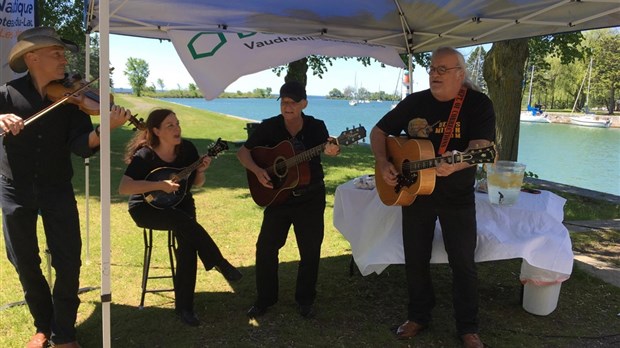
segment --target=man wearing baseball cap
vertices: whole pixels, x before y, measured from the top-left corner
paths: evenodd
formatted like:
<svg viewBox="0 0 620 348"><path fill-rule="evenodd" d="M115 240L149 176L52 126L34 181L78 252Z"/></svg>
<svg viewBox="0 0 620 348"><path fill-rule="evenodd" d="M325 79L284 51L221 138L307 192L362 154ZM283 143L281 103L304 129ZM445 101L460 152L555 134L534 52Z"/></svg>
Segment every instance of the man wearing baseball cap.
<svg viewBox="0 0 620 348"><path fill-rule="evenodd" d="M306 319L314 315L313 305L315 300L321 247L324 234L325 187L323 179L324 175L320 156L316 156L290 170L308 171L308 182L298 184L283 201L274 201L265 208L263 220L256 246L256 277L257 297L254 304L247 313L248 317L255 318L264 315L267 309L278 301L278 252L285 244L292 223L300 255L295 294L299 314ZM339 152L339 147L329 135L324 122L302 112L308 104L305 86L298 81L288 81L280 88L280 115L263 120L240 149L237 155L241 163L248 171L248 179L268 191L276 192L280 189L277 176L272 176L255 161L252 150L258 147L270 147L276 153L283 145L294 149L295 154L310 149L325 143L324 154L335 157Z"/></svg>
<svg viewBox="0 0 620 348"><path fill-rule="evenodd" d="M65 77L66 58L65 50L77 52L77 45L60 37L53 28L37 27L22 32L9 55L9 66L14 71L25 75L0 86L0 125L3 135L0 139L0 195L3 229L8 257L16 269L25 295L25 300L34 319L35 333L27 344L28 348L47 347L51 340L56 348L78 348L75 326L79 304L78 292L81 261L81 242L79 217L71 180L73 173L71 162L71 153L85 158L94 154L99 148L99 126L94 131L90 117L75 105L69 103L53 105L47 96L48 87ZM37 236L37 222L39 214L42 218L47 246L50 252L56 277L52 289L42 273ZM110 113L110 128L116 128L126 122L130 115L128 110L115 106ZM48 111L34 121L26 123L26 119L49 107Z"/></svg>

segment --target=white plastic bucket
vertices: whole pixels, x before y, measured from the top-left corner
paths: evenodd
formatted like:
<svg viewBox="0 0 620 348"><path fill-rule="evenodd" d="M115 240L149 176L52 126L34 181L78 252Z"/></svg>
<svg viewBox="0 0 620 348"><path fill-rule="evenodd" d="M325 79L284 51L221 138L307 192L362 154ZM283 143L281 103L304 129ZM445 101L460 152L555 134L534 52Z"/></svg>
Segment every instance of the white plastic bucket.
<svg viewBox="0 0 620 348"><path fill-rule="evenodd" d="M548 315L556 309L559 297L561 287L561 283L551 284L553 285L544 285L540 286L530 282L529 282L524 285L523 301L522 306L528 312L537 315L544 316Z"/></svg>

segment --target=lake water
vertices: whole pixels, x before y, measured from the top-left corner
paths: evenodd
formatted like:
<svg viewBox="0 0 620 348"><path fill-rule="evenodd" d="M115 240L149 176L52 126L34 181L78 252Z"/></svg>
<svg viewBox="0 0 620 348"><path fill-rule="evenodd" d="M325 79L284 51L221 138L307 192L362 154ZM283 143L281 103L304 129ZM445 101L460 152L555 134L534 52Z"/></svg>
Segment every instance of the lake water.
<svg viewBox="0 0 620 348"><path fill-rule="evenodd" d="M521 123L519 146L519 162L526 164L526 170L535 173L541 179L613 194L620 195L620 128L595 128L583 127L566 124L547 124ZM351 107L346 100L330 100L323 97L310 96L308 106L304 112L324 120L331 134L338 135L346 129L361 125L365 127L368 133L375 124L391 108L392 102L378 102L362 103ZM217 99L210 101L202 99L168 98L163 100L258 121L279 114L279 102L274 99Z"/></svg>

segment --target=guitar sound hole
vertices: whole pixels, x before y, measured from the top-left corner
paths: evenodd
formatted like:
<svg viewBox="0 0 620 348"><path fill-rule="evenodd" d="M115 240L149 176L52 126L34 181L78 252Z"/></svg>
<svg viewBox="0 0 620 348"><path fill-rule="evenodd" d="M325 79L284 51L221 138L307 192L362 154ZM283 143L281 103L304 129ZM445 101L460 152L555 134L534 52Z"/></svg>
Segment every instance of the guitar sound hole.
<svg viewBox="0 0 620 348"><path fill-rule="evenodd" d="M285 158L281 157L280 157L275 160L273 168L274 168L273 172L277 177L281 179L286 177L288 173L288 169L285 162Z"/></svg>

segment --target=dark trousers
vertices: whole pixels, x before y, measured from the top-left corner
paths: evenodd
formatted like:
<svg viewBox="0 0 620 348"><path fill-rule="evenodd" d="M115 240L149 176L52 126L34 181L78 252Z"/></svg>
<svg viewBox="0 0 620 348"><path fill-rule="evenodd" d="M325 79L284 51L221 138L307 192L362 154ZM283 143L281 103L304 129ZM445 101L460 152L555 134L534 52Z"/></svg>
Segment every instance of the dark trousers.
<svg viewBox="0 0 620 348"><path fill-rule="evenodd" d="M418 196L412 205L402 208L403 218L403 240L409 298L408 313L408 320L414 321L421 324L428 324L431 319L431 311L435 304L435 296L430 273L430 262L435 223L438 217L442 230L444 243L453 277L452 292L455 319L458 334L478 333L478 282L476 266L474 259L477 237L476 226L475 205L468 206L451 207L444 204L436 204L432 196Z"/></svg>
<svg viewBox="0 0 620 348"><path fill-rule="evenodd" d="M197 268L197 255L207 271L222 262L223 257L218 247L205 229L196 221L194 212L182 210L178 208L158 209L151 207L147 203L130 208L129 212L133 219L139 227L161 230L173 230L176 235L178 247L176 253L175 306L177 310L193 310L193 305Z"/></svg>
<svg viewBox="0 0 620 348"><path fill-rule="evenodd" d="M323 240L324 232L325 187L321 187L301 197L292 198L284 204L275 206L269 206L265 209L263 221L256 246L256 274L257 298L255 305L262 307L267 307L275 304L278 300L279 287L278 270L279 261L278 257L279 251L285 244L290 227L293 225L300 257L297 275L295 298L296 302L301 305L313 304L316 297L316 287L320 257L321 245Z"/></svg>
<svg viewBox="0 0 620 348"><path fill-rule="evenodd" d="M25 300L33 317L36 331L48 334L56 344L71 342L76 340L75 322L80 301L78 295L81 260L81 241L78 210L71 183L59 187L41 188L35 186L17 187L7 178L0 177L0 200L2 207L3 230L8 258L17 271L25 296ZM47 246L50 252L56 276L52 292L43 274L37 236L37 224L38 214L42 217Z"/></svg>

